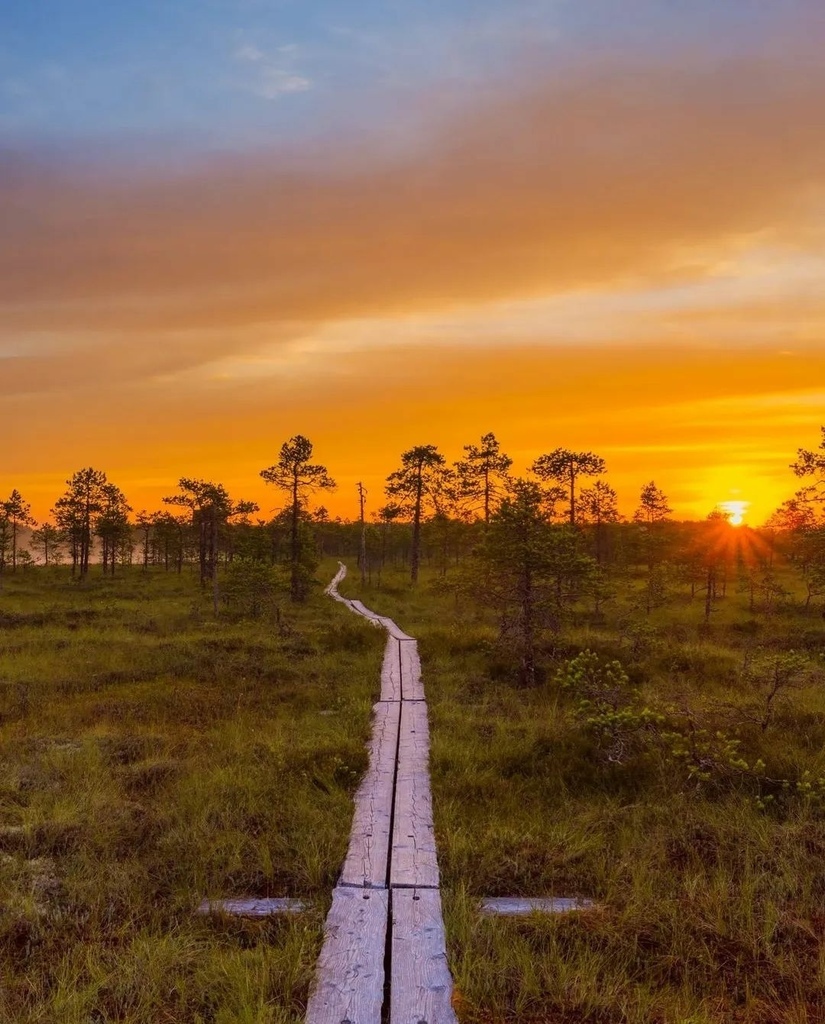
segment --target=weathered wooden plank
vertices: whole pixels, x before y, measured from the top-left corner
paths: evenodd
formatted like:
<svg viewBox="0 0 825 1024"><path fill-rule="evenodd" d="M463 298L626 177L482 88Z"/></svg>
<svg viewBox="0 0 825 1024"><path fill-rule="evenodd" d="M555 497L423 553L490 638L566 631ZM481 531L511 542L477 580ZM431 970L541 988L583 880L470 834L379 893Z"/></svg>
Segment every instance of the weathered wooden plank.
<svg viewBox="0 0 825 1024"><path fill-rule="evenodd" d="M486 915L517 916L527 915L534 913L554 914L592 909L595 905L593 901L587 899L569 898L521 898L497 897L495 898L482 898L481 903L481 913Z"/></svg>
<svg viewBox="0 0 825 1024"><path fill-rule="evenodd" d="M343 562L339 562L339 568L336 574L325 589L325 593L337 600L346 601L338 592L338 585L346 576L347 572L346 567Z"/></svg>
<svg viewBox="0 0 825 1024"><path fill-rule="evenodd" d="M390 636L397 640L408 641L415 640L410 636L400 629L394 621L388 617L382 616L377 616L380 622L388 632Z"/></svg>
<svg viewBox="0 0 825 1024"><path fill-rule="evenodd" d="M355 808L348 850L341 874L339 884L373 887L385 887L387 879L396 756L400 718L400 702L380 702L374 706L373 732L369 745L370 756L369 767L355 795Z"/></svg>
<svg viewBox="0 0 825 1024"><path fill-rule="evenodd" d="M424 689L421 674L421 666L417 642L413 641L401 641L398 646L400 655L402 688L402 696L404 700L425 700Z"/></svg>
<svg viewBox="0 0 825 1024"><path fill-rule="evenodd" d="M266 917L278 914L289 914L300 913L307 909L307 905L304 901L288 898L251 898L237 899L204 899L195 911L199 914L211 914L220 913L245 917Z"/></svg>
<svg viewBox="0 0 825 1024"><path fill-rule="evenodd" d="M401 708L398 761L396 781L393 838L391 856L390 884L394 886L438 886L439 880L433 823L431 793L428 762L429 756L429 734L426 703L403 701Z"/></svg>
<svg viewBox="0 0 825 1024"><path fill-rule="evenodd" d="M338 602L343 604L352 610L351 605L351 601L341 595L336 591L331 593L327 596L330 596Z"/></svg>
<svg viewBox="0 0 825 1024"><path fill-rule="evenodd" d="M393 638L388 637L384 655L381 677L381 685L380 700L385 701L400 701L402 697L402 686L400 670L399 643Z"/></svg>
<svg viewBox="0 0 825 1024"><path fill-rule="evenodd" d="M389 1006L391 1024L457 1024L451 1004L452 983L447 964L429 781L429 732L417 644L389 618L375 615L359 601L345 601L351 610L383 626L388 632L381 683L381 703L376 706L369 769L358 791L348 854L327 923L325 940L306 1020L313 1024L378 1024L381 1014L383 971L382 957L391 900L392 925ZM358 900L367 897L365 904L383 898L383 920L380 909L358 910ZM343 564L330 589L333 597L346 572ZM385 883L388 866L391 890L371 887ZM393 823L392 837L387 835L390 819ZM389 809L394 796L393 816Z"/></svg>
<svg viewBox="0 0 825 1024"><path fill-rule="evenodd" d="M390 1024L455 1024L457 1018L451 1004L452 982L447 963L445 937L440 895L438 890L401 890L392 890L391 903L392 927L390 997Z"/></svg>
<svg viewBox="0 0 825 1024"><path fill-rule="evenodd" d="M360 600L352 599L350 602L350 606L353 611L372 622L377 627L381 625L380 619L378 615L367 608L363 604Z"/></svg>
<svg viewBox="0 0 825 1024"><path fill-rule="evenodd" d="M345 578L347 570L345 564L339 561L339 567L336 574L325 589L325 593L331 596L337 593L337 588L340 582Z"/></svg>
<svg viewBox="0 0 825 1024"><path fill-rule="evenodd" d="M305 1020L309 1024L380 1024L383 998L385 945L388 919L388 890L365 890L354 888L338 887L333 892L333 903L325 924L325 938L317 966L315 982L309 998Z"/></svg>

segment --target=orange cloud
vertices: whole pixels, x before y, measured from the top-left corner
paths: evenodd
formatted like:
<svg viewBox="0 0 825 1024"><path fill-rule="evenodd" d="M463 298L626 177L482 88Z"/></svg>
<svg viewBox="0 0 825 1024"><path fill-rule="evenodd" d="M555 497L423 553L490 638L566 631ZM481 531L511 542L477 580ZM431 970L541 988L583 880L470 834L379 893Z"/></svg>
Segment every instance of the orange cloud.
<svg viewBox="0 0 825 1024"><path fill-rule="evenodd" d="M825 135L818 128L825 102L825 66L788 47L781 53L716 65L689 53L675 63L595 64L587 68L527 69L511 88L457 98L431 111L428 130L399 153L372 142L342 158L334 146L216 158L172 175L71 174L22 157L3 160L0 212L5 235L0 260L0 429L15 441L6 459L9 484L26 489L44 515L68 473L82 464L99 464L141 504L155 504L181 474L221 478L240 495L275 504L256 477L290 433L307 432L343 488L331 507L353 512L352 482L364 476L375 500L402 447L438 442L453 458L483 431L494 429L523 468L537 453L564 444L605 453L628 512L642 483L653 475L685 513L699 514L737 488L762 516L794 486L787 466L797 445L811 442L822 416L811 389L825 371L825 308L796 263L821 260ZM670 294L679 288L731 278L742 281L739 293ZM494 305L527 299L540 305L511 317ZM759 256L766 265L751 279L745 269Z"/></svg>
<svg viewBox="0 0 825 1024"><path fill-rule="evenodd" d="M825 379L825 347L799 358L777 359L773 352L729 353L696 348L640 350L627 344L613 347L578 347L571 349L511 348L504 359L500 351L432 348L410 354L391 348L373 352L367 360L340 353L297 382L274 379L217 382L196 392L181 392L173 380L161 388L126 391L89 390L81 408L71 391L16 400L14 405L25 428L7 458L8 483L24 487L42 515L57 496L68 473L82 464L100 465L128 492L137 506L155 506L182 474L221 479L236 495L256 499L268 511L281 500L258 479L259 470L272 462L282 441L299 430L314 439L317 456L340 482L339 491L323 501L343 516L355 513L355 480L366 481L373 509L382 503L383 482L403 449L417 443L438 443L450 459L460 456L462 446L493 428L523 473L536 455L560 445L591 448L604 456L625 511L632 512L641 484L652 477L666 490L681 515L705 515L716 502L740 495L753 503L752 521L760 521L795 487L788 465L797 447L816 441L825 395L814 383Z"/></svg>
<svg viewBox="0 0 825 1024"><path fill-rule="evenodd" d="M323 319L449 305L455 301L552 292L635 277L702 274L721 254L761 237L821 247L821 232L810 239L812 201L822 199L825 136L817 127L825 99L825 67L790 53L769 59L743 59L718 67L686 54L682 65L608 66L535 74L503 95L464 98L405 155L393 157L376 144L342 162L334 150L301 157L277 152L214 159L175 176L94 180L23 166L7 174L0 213L7 239L0 261L0 298L6 323L14 329L166 330Z"/></svg>

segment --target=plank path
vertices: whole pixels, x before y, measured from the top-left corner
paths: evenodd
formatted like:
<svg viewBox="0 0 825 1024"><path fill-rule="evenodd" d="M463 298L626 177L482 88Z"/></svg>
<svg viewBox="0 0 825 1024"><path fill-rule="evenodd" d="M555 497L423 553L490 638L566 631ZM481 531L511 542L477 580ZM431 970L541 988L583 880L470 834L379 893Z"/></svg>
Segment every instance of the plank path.
<svg viewBox="0 0 825 1024"><path fill-rule="evenodd" d="M451 1004L452 981L447 964L429 776L429 726L416 641L390 620L367 609L360 601L345 599L336 589L347 573L342 562L326 593L387 632L379 702L375 703L368 769L357 791L349 846L325 925L324 939L306 1015L307 1024L447 1024L458 1021Z"/></svg>

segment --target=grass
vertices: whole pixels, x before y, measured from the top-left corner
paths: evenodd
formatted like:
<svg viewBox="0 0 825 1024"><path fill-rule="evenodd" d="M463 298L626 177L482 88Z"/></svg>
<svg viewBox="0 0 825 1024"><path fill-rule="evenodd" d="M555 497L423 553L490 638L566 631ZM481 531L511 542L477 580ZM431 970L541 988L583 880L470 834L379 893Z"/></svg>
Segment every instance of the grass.
<svg viewBox="0 0 825 1024"><path fill-rule="evenodd" d="M279 619L239 620L226 615L216 622L193 577L134 569L113 580L94 578L78 586L63 572L25 571L5 577L0 610L0 1020L69 1024L117 1021L129 1024L279 1024L302 1019L333 885L345 852L352 814L351 794L366 765L365 743L380 670L382 638L319 593L298 609L284 603ZM311 904L307 914L257 922L193 914L202 897L299 896Z"/></svg>
<svg viewBox="0 0 825 1024"><path fill-rule="evenodd" d="M432 779L449 954L461 1022L550 1022L554 1024L814 1024L825 1019L825 877L822 872L825 838L822 804L795 790L804 772L825 775L825 629L820 618L790 606L769 616L749 611L745 597L733 593L716 603L709 628L703 624L703 602L682 596L647 617L637 610L638 580L610 605L598 625L580 608L542 653L543 684L529 689L519 686L496 642L496 622L482 600L453 596L434 575L425 574L417 590L411 592L401 572L385 572L381 588L363 588L352 577L341 588L419 637L432 725ZM574 701L554 683L555 669L585 648L621 660L644 702L655 707L689 707L700 723L738 739L745 760L765 759L765 775L790 779L787 791L745 773L701 781L655 744L623 764L606 763L592 732L577 718ZM807 651L808 671L800 687L783 694L775 718L764 733L751 721L765 695L743 670L753 656L766 657L792 649ZM482 918L480 896L586 896L598 904L594 911L523 919Z"/></svg>
<svg viewBox="0 0 825 1024"><path fill-rule="evenodd" d="M581 607L541 652L541 685L520 687L484 600L456 593L427 571L416 591L389 569L380 587L362 588L352 576L342 587L420 638L433 735L432 772L450 958L462 1024L520 1021L556 1024L811 1024L825 1019L825 827L822 803L795 783L825 775L825 623L792 605L765 616L731 588L705 626L702 601L680 596L647 617L638 611L639 579L631 580L598 621ZM61 571L8 574L0 599L0 1019L25 1023L279 1024L302 1020L333 885L344 855L380 670L383 636L317 591L307 605L249 621L226 613L216 622L193 577L137 570L77 586ZM767 779L787 778L788 789L749 773L693 778L660 739L641 735L626 762L610 763L570 694L554 683L556 670L585 648L621 661L642 702L666 712L687 707L699 723L737 739L747 762L763 757ZM258 922L193 914L202 897L299 896L311 905L307 914ZM783 692L765 732L756 725L765 694L746 666L792 649L805 653L807 670L797 687ZM478 900L497 895L588 897L597 907L584 913L510 920L480 916Z"/></svg>

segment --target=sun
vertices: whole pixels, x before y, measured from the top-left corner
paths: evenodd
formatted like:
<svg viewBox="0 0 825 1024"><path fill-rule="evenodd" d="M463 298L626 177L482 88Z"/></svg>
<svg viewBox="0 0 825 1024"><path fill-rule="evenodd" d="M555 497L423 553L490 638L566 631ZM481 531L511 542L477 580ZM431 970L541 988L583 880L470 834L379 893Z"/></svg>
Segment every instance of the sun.
<svg viewBox="0 0 825 1024"><path fill-rule="evenodd" d="M746 501L734 500L736 501L726 501L720 502L718 507L726 516L730 525L736 527L743 525L744 521L750 502Z"/></svg>

